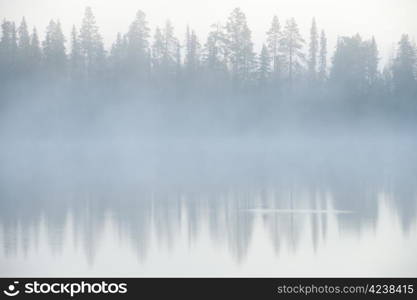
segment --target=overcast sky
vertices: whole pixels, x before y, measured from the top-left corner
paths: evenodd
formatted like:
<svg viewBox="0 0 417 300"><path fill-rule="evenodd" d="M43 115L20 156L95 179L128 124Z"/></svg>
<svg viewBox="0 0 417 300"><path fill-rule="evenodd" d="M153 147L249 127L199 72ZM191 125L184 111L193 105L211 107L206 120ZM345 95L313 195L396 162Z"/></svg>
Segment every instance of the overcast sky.
<svg viewBox="0 0 417 300"><path fill-rule="evenodd" d="M286 18L295 17L306 40L308 39L308 33L312 18L316 17L319 28L324 28L328 34L332 51L337 35L351 35L359 32L366 38L374 34L381 49L381 56L387 56L399 39L402 33L409 33L414 40L417 36L417 0L263 0L109 0L0 0L0 17L18 21L25 15L30 26L36 25L42 34L50 18L59 18L68 37L72 24L80 25L85 6L92 7L107 46L113 41L117 32L126 32L129 24L133 19L136 11L140 9L145 12L152 29L157 25L162 25L168 17L174 23L177 36L183 40L184 31L187 24L196 29L197 33L204 41L210 25L218 21L224 21L232 9L238 6L245 12L257 47L264 41L265 34L275 13L283 24Z"/></svg>

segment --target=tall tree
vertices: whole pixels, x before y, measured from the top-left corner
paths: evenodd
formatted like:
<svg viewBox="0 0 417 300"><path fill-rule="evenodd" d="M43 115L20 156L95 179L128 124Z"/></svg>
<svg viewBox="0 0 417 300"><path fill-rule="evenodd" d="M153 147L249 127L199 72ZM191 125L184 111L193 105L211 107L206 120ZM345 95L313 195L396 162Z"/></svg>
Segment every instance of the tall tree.
<svg viewBox="0 0 417 300"><path fill-rule="evenodd" d="M81 45L77 29L74 24L71 33L71 50L69 60L71 76L73 80L79 80L80 78L83 74L83 58L82 54Z"/></svg>
<svg viewBox="0 0 417 300"><path fill-rule="evenodd" d="M126 75L124 71L127 61L126 56L127 58L127 38L125 37L123 38L121 33L119 32L116 37L116 41L112 44L109 57L109 66L112 73L113 79L120 79Z"/></svg>
<svg viewBox="0 0 417 300"><path fill-rule="evenodd" d="M147 23L145 13L140 10L136 14L136 18L131 24L128 32L126 36L127 46L127 62L126 67L131 76L135 77L139 77L143 79L148 76L150 71L149 52L149 42L150 30Z"/></svg>
<svg viewBox="0 0 417 300"><path fill-rule="evenodd" d="M0 44L2 51L4 51L9 52L6 54L11 54L12 52L16 53L17 45L17 39L16 30L14 22L4 20L1 26L2 28L2 33L1 37Z"/></svg>
<svg viewBox="0 0 417 300"><path fill-rule="evenodd" d="M65 38L61 28L60 22L51 20L48 25L46 30L45 39L43 42L43 50L45 65L47 72L53 77L59 77L64 75L66 71L66 63L67 61L65 43Z"/></svg>
<svg viewBox="0 0 417 300"><path fill-rule="evenodd" d="M211 31L209 32L204 51L204 64L207 69L211 72L219 73L220 72L227 72L227 40L222 24L218 23L211 25Z"/></svg>
<svg viewBox="0 0 417 300"><path fill-rule="evenodd" d="M18 47L19 55L22 59L26 59L29 57L30 45L30 37L26 21L24 17L23 18L20 25L18 29Z"/></svg>
<svg viewBox="0 0 417 300"><path fill-rule="evenodd" d="M369 87L367 75L367 45L366 41L362 41L361 35L357 34L351 37L341 37L339 38L333 58L333 64L331 69L330 78L333 85L343 89L343 94L347 96L354 96L354 99L359 99L363 94L367 92Z"/></svg>
<svg viewBox="0 0 417 300"><path fill-rule="evenodd" d="M268 47L264 44L261 51L259 58L258 69L258 79L259 85L264 88L267 84L270 78L271 72L271 58L268 49Z"/></svg>
<svg viewBox="0 0 417 300"><path fill-rule="evenodd" d="M16 28L14 22L4 20L1 26L2 28L2 33L0 43L0 72L2 77L12 79L16 74L17 50L18 48L17 43L17 39Z"/></svg>
<svg viewBox="0 0 417 300"><path fill-rule="evenodd" d="M280 54L280 42L282 38L282 34L280 25L278 17L274 15L271 26L267 33L267 44L269 52L272 58L272 68L273 74L276 79L280 79L281 73L280 75L282 64Z"/></svg>
<svg viewBox="0 0 417 300"><path fill-rule="evenodd" d="M162 64L164 48L164 41L161 29L158 27L156 27L153 41L152 50L152 65L154 72L154 73L159 74L162 70Z"/></svg>
<svg viewBox="0 0 417 300"><path fill-rule="evenodd" d="M207 40L204 46L204 52L202 60L202 63L204 67L204 77L205 75L204 83L211 88L211 92L215 94L224 93L228 82L229 76L227 64L228 58L227 39L224 26L221 23L211 24L211 29L208 35Z"/></svg>
<svg viewBox="0 0 417 300"><path fill-rule="evenodd" d="M315 18L313 18L313 19L310 32L309 55L308 60L308 67L309 75L310 79L314 81L316 78L317 66L318 44L318 37L319 39Z"/></svg>
<svg viewBox="0 0 417 300"><path fill-rule="evenodd" d="M163 31L163 51L162 55L163 59L163 63L167 69L171 68L171 67L176 65L177 59L177 54L179 43L174 34L174 28L170 20L167 20Z"/></svg>
<svg viewBox="0 0 417 300"><path fill-rule="evenodd" d="M92 11L91 7L86 7L85 12L80 31L80 39L81 51L83 58L86 77L88 79L98 74L103 67L105 55L104 47L101 35L100 35L98 26L96 24L95 18Z"/></svg>
<svg viewBox="0 0 417 300"><path fill-rule="evenodd" d="M319 79L322 83L326 80L327 76L327 40L326 35L324 30L321 31L320 42L319 61L319 69L318 71Z"/></svg>
<svg viewBox="0 0 417 300"><path fill-rule="evenodd" d="M294 71L302 68L302 63L305 59L304 55L301 50L303 46L304 41L299 32L298 26L294 18L290 18L286 23L281 40L281 46L280 48L281 52L285 58L288 68L288 78L291 86L294 78Z"/></svg>
<svg viewBox="0 0 417 300"><path fill-rule="evenodd" d="M167 20L163 29L156 28L152 50L152 57L154 69L155 73L160 77L167 79L173 79L178 73L178 65L179 43L177 39L174 35L174 28L169 20Z"/></svg>
<svg viewBox="0 0 417 300"><path fill-rule="evenodd" d="M416 77L415 70L417 62L417 57L416 50L413 46L410 40L408 35L404 34L398 44L398 48L396 56L393 63L393 80L395 92L402 95L409 95L416 91Z"/></svg>
<svg viewBox="0 0 417 300"><path fill-rule="evenodd" d="M196 74L200 66L200 54L201 46L199 42L196 34L194 30L190 30L189 26L188 25L186 31L185 54L185 70L190 78L193 78Z"/></svg>
<svg viewBox="0 0 417 300"><path fill-rule="evenodd" d="M226 24L227 42L229 54L232 79L234 80L235 84L239 85L244 84L250 81L255 65L255 55L253 51L253 44L251 38L251 32L247 24L246 17L244 13L239 8L235 8L230 15Z"/></svg>
<svg viewBox="0 0 417 300"><path fill-rule="evenodd" d="M175 70L175 74L177 81L179 81L181 77L182 71L182 54L181 52L182 46L179 41L180 40L176 39L176 43L175 50L176 48L175 55L175 66L176 66Z"/></svg>
<svg viewBox="0 0 417 300"><path fill-rule="evenodd" d="M40 44L40 41L38 35L37 30L34 26L32 33L30 37L30 43L29 56L30 64L34 73L38 73L40 70L42 55Z"/></svg>
<svg viewBox="0 0 417 300"><path fill-rule="evenodd" d="M379 73L378 70L379 57L377 45L374 37L372 37L372 39L365 44L366 48L365 50L366 52L366 71L367 79L369 87L371 87L375 85L377 81Z"/></svg>

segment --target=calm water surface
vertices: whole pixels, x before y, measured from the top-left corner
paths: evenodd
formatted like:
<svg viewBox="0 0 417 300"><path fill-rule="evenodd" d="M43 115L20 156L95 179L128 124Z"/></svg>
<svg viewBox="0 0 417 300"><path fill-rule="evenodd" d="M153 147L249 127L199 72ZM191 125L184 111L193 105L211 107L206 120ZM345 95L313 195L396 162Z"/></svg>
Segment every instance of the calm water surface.
<svg viewBox="0 0 417 300"><path fill-rule="evenodd" d="M99 147L90 152L70 145L55 152L56 145L37 146L19 145L20 151L2 152L0 206L0 276L330 276L417 276L417 163L414 143L392 144L370 143L346 150L346 144L340 143L330 147L272 146L265 148L257 146L247 150L232 145L209 149L203 145L191 150L184 146L133 150L125 146L111 152ZM36 158L27 155L29 146Z"/></svg>

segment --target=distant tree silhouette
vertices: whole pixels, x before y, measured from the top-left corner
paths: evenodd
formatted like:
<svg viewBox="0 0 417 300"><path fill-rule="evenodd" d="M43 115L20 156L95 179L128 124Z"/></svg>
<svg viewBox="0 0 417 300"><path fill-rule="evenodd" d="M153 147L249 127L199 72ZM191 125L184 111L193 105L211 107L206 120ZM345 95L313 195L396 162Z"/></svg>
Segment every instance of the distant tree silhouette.
<svg viewBox="0 0 417 300"><path fill-rule="evenodd" d="M357 34L351 37L340 37L337 44L336 51L333 58L333 65L331 71L330 78L335 85L343 90L343 94L358 97L364 94L367 90L368 85L367 66L367 51L368 43L362 40L361 35Z"/></svg>
<svg viewBox="0 0 417 300"><path fill-rule="evenodd" d="M310 41L309 45L308 64L308 68L309 76L310 80L315 81L317 77L317 62L319 42L318 39L318 32L315 19L314 17L313 19L310 31Z"/></svg>
<svg viewBox="0 0 417 300"><path fill-rule="evenodd" d="M62 31L60 22L58 21L51 20L48 25L46 29L45 39L42 44L43 50L45 71L48 73L48 77L57 78L61 78L65 77L66 73L67 60L65 44L65 39L64 35Z"/></svg>
<svg viewBox="0 0 417 300"><path fill-rule="evenodd" d="M74 25L71 34L71 50L69 60L70 60L69 65L70 65L71 79L76 81L81 79L84 74L83 71L84 66L83 62L83 58L79 36L77 29Z"/></svg>
<svg viewBox="0 0 417 300"><path fill-rule="evenodd" d="M413 94L416 90L416 77L415 70L417 62L417 56L415 47L411 43L408 35L403 35L400 40L398 44L398 49L397 54L394 60L392 69L393 75L393 84L396 95L406 95Z"/></svg>
<svg viewBox="0 0 417 300"><path fill-rule="evenodd" d="M253 44L251 38L251 32L247 24L246 17L244 13L238 8L235 8L229 16L226 26L227 46L232 79L236 87L241 87L241 86L251 82L252 78L252 73L255 68L255 55L253 51Z"/></svg>
<svg viewBox="0 0 417 300"><path fill-rule="evenodd" d="M95 78L103 69L105 61L105 54L103 42L91 8L87 7L85 11L84 16L80 30L80 43L83 60L85 78L88 80Z"/></svg>
<svg viewBox="0 0 417 300"><path fill-rule="evenodd" d="M138 10L127 31L118 33L107 53L92 10L87 6L79 30L73 25L67 44L59 20L51 20L47 26L43 41L40 41L36 27L31 32L24 16L17 29L14 22L5 20L1 24L0 47L0 92L25 93L25 83L32 90L48 91L49 86L54 86L64 99L68 90L76 100L80 94L106 96L106 92L151 101L152 97L177 99L174 106L179 110L186 111L185 103L192 103L181 99L195 98L205 102L205 107L231 118L250 120L249 115L239 116L239 112L258 114L258 120L262 119L261 112L272 115L286 112L280 110L293 100L306 110L317 111L338 106L352 108L356 112L387 112L394 107L398 114L410 113L410 107L417 104L417 49L411 38L404 33L395 52L385 65L382 67L376 38L363 39L359 34L339 37L334 53L328 50L327 38L324 30L318 30L315 18L312 20L307 47L294 18L288 19L282 29L277 16L273 16L271 24L267 29L265 42L257 54L254 50L254 44L246 16L240 8L235 8L224 23L216 23L211 26L205 42L201 41L190 25L185 28L185 39L181 38L182 44L175 34L173 25L169 20L161 27L156 27L152 34L144 12ZM240 103L228 99L243 99ZM255 103L264 107L258 110ZM91 90L95 93L82 93ZM408 104L395 106L399 103Z"/></svg>
<svg viewBox="0 0 417 300"><path fill-rule="evenodd" d="M31 67L32 67L30 59L30 37L26 21L24 17L23 18L19 27L18 28L18 66L19 72L25 73L29 72Z"/></svg>
<svg viewBox="0 0 417 300"><path fill-rule="evenodd" d="M288 79L291 86L294 78L294 72L302 70L303 64L305 60L305 56L302 51L304 40L301 36L298 27L294 18L290 18L286 23L281 40L281 45L280 49L283 56L287 65L288 73Z"/></svg>
<svg viewBox="0 0 417 300"><path fill-rule="evenodd" d="M199 42L198 38L194 30L192 30L187 26L186 34L185 49L185 57L184 62L185 66L185 70L187 73L187 79L193 80L197 74L198 70L200 67L201 46Z"/></svg>
<svg viewBox="0 0 417 300"><path fill-rule="evenodd" d="M2 34L0 42L0 52L1 56L0 61L0 67L1 65L0 71L2 75L3 80L13 79L16 78L17 48L18 50L16 28L14 22L4 20L1 26L2 28Z"/></svg>
<svg viewBox="0 0 417 300"><path fill-rule="evenodd" d="M208 35L207 41L204 48L203 63L206 69L211 75L216 76L220 74L225 74L227 71L227 62L228 58L227 43L227 38L222 25L218 23L212 25L211 30Z"/></svg>
<svg viewBox="0 0 417 300"><path fill-rule="evenodd" d="M271 58L266 45L264 44L261 51L259 58L258 69L258 81L260 86L265 88L265 87L268 83L270 79L271 73Z"/></svg>
<svg viewBox="0 0 417 300"><path fill-rule="evenodd" d="M127 62L125 66L125 72L128 72L134 79L143 81L145 79L149 77L150 71L150 55L149 42L150 30L148 27L145 13L139 10L136 15L135 20L131 24L128 32L126 36L126 45L127 47L126 52L127 58Z"/></svg>
<svg viewBox="0 0 417 300"><path fill-rule="evenodd" d="M319 60L319 66L318 75L321 82L325 81L327 77L327 40L324 29L321 32L320 41Z"/></svg>
<svg viewBox="0 0 417 300"><path fill-rule="evenodd" d="M282 34L280 25L278 17L274 15L271 26L267 33L267 44L269 52L272 58L272 76L275 83L280 80L281 76L281 70L283 66L282 58L280 52L280 43L282 38Z"/></svg>
<svg viewBox="0 0 417 300"><path fill-rule="evenodd" d="M163 70L164 48L165 50L164 40L164 36L163 38L162 32L159 27L156 27L154 37L154 41L152 47L152 63L154 74L154 75L158 76Z"/></svg>

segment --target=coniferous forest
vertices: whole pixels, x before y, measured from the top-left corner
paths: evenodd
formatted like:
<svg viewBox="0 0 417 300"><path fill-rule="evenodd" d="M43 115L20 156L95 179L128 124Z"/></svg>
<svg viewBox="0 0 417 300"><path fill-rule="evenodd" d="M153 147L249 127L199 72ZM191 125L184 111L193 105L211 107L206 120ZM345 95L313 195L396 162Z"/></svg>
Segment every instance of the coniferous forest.
<svg viewBox="0 0 417 300"><path fill-rule="evenodd" d="M354 278L343 287L363 287L368 295L368 283L358 281L353 277L396 278L393 282L371 278L369 286L389 287L389 294L407 294L396 287L417 286L407 278L417 277L417 75L416 18L417 1L291 0L239 1L251 16L223 1L104 1L0 0L0 25L0 277L6 277L9 292L24 292L25 279L15 288L10 278L64 278L164 277L259 277L272 279L268 295L276 295L279 279L305 277L324 278ZM130 10L137 4L157 13L148 18L143 11ZM207 27L193 27L211 23L211 14L225 20ZM281 14L300 16L287 19L264 12L275 10ZM344 292L320 292L313 295L349 295ZM49 13L66 19L49 21ZM177 17L176 22L164 21L165 15ZM218 297L223 289L211 287ZM387 44L392 43L392 51L388 54ZM119 25L126 28L116 34ZM393 31L384 35L391 24ZM241 289L247 296L251 289Z"/></svg>
<svg viewBox="0 0 417 300"><path fill-rule="evenodd" d="M281 20L276 16L271 18L270 28L265 28L265 41L259 53L254 52L254 45L244 12L236 7L223 23L212 24L206 40L202 40L191 27L187 27L185 33L177 34L172 23L168 21L151 32L144 12L139 10L126 32L117 34L111 47L105 47L91 7L87 7L79 28L74 26L70 35L64 34L59 20L51 20L41 40L38 28L30 28L24 16L19 25L5 19L1 24L0 59L1 126L4 133L13 128L15 134L33 132L40 136L56 133L81 136L94 129L96 134L131 132L147 134L159 133L216 134L254 133L273 134L282 131L319 128L327 131L340 127L393 129L414 124L417 117L417 47L407 33L399 37L394 55L383 66L375 38L365 39L358 34L351 36L338 36L336 49L329 49L325 30L318 27L313 17L309 37L302 36L295 19Z"/></svg>

